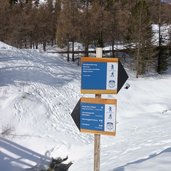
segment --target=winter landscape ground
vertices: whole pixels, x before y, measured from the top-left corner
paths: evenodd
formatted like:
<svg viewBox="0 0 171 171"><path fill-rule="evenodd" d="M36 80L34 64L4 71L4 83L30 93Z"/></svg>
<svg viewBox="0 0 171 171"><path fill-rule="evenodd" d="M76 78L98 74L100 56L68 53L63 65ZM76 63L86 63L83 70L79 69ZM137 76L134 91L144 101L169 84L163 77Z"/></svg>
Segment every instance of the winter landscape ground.
<svg viewBox="0 0 171 171"><path fill-rule="evenodd" d="M51 157L64 157L69 156L68 161L74 162L69 171L93 171L93 148L94 146L93 135L80 133L74 123L70 115L79 99L82 95L80 93L80 78L81 68L74 63L69 63L61 56L57 54L53 55L39 52L35 50L20 50L12 47L0 42L0 171L19 171L28 170L32 171L42 167L50 161ZM118 98L117 121L117 134L115 137L105 136L101 136L101 171L171 171L171 73L168 72L163 75L152 75L147 77L136 79L132 71L126 69L129 75L127 83L131 84L129 89L122 88L117 96L110 95L102 96L109 98Z"/></svg>

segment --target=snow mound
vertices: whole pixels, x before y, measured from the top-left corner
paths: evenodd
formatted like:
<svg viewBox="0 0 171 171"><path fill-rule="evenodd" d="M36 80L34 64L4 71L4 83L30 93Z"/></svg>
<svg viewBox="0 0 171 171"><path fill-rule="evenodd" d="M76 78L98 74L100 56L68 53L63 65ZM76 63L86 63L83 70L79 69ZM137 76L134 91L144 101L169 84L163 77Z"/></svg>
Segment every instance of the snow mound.
<svg viewBox="0 0 171 171"><path fill-rule="evenodd" d="M79 132L70 115L76 104L80 98L80 82L81 68L74 63L66 62L63 58L63 56L40 53L35 50L22 50L18 49L14 50L12 47L1 42L0 47L0 83L0 171L20 171L24 169L32 169L37 165L41 165L52 157L67 157L75 163L71 166L70 171L86 171L93 170L93 136ZM163 76L142 78L136 79L131 75L127 82L131 85L129 89L122 89L117 96L109 95L103 96L103 98L117 98L117 133L116 137L101 136L101 170L106 171L119 171L123 170L128 171L149 171L170 171L171 163L170 165L171 147L171 102L171 75L165 75ZM154 165L165 168L157 169L150 166Z"/></svg>
<svg viewBox="0 0 171 171"><path fill-rule="evenodd" d="M4 43L0 41L0 50L9 50L16 49L16 48Z"/></svg>

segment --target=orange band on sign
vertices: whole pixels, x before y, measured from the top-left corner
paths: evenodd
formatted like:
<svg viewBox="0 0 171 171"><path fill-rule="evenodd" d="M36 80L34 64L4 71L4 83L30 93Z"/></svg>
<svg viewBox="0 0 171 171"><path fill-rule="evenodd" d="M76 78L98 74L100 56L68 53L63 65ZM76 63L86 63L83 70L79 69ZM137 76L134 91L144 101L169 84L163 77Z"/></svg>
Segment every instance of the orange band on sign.
<svg viewBox="0 0 171 171"><path fill-rule="evenodd" d="M90 130L84 129L80 129L81 132L86 133L98 134L103 135L115 136L116 134L116 132L108 132L100 131Z"/></svg>
<svg viewBox="0 0 171 171"><path fill-rule="evenodd" d="M115 111L113 110L114 113L113 116L111 114L111 118L108 118L108 112L107 114L104 109L104 115L103 122L104 120L104 130L98 130L94 129L91 127L84 127L83 129L82 125L80 131L84 133L100 134L104 135L115 136L116 134L116 120L114 118L116 118L116 115L117 101L116 99L109 99L93 98L81 98L80 100L82 105L82 103L89 104L101 104L107 106L105 105L113 106L111 105L115 106ZM92 126L93 125L91 125L94 119L98 120L99 118L99 116L95 118L91 118L93 117L93 115L97 115L95 113L93 114L93 109L92 107L90 115L87 107L86 111L87 112L83 114L87 115L83 118L83 120L81 119L84 123L84 124L88 124ZM110 129L105 129L106 128L105 125L109 124L107 123L111 124L112 122L112 126L115 128L111 131ZM90 120L88 122L84 120ZM112 117L114 120L111 120ZM107 117L107 121L106 119ZM87 118L88 117L90 118Z"/></svg>
<svg viewBox="0 0 171 171"><path fill-rule="evenodd" d="M82 58L81 59L82 64L81 83L81 93L84 94L117 94L118 80L118 65L119 59L117 58L98 58L88 57L84 57Z"/></svg>
<svg viewBox="0 0 171 171"><path fill-rule="evenodd" d="M117 94L117 90L91 90L81 89L81 93L84 94Z"/></svg>
<svg viewBox="0 0 171 171"><path fill-rule="evenodd" d="M117 62L120 60L117 58L102 58L88 57L83 57L82 59L81 57L81 62Z"/></svg>
<svg viewBox="0 0 171 171"><path fill-rule="evenodd" d="M81 102L89 103L98 104L112 104L116 105L117 101L116 99L102 99L98 98L100 99L96 98L81 98Z"/></svg>

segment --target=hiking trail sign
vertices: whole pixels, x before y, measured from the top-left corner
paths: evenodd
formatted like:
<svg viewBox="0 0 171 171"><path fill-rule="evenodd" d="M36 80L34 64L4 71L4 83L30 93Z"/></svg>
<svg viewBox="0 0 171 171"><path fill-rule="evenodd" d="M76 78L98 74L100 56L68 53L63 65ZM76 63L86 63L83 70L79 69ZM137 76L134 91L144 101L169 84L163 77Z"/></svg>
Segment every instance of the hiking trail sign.
<svg viewBox="0 0 171 171"><path fill-rule="evenodd" d="M119 61L118 58L101 58L83 57L85 58L81 58L82 65L81 84L81 93L86 94L117 94L124 84L128 78L128 76L122 65Z"/></svg>
<svg viewBox="0 0 171 171"><path fill-rule="evenodd" d="M124 84L128 78L128 75L119 61L118 58L99 58L85 57L81 59L82 63L81 86L81 93L86 94L117 94ZM75 107L71 115L75 123L80 131L82 132L98 134L109 135L116 135L116 107L117 101L116 99L86 98L81 98ZM110 110L112 119L107 120Z"/></svg>
<svg viewBox="0 0 171 171"><path fill-rule="evenodd" d="M116 115L115 117L116 111L116 100L104 99L83 98L82 98L81 99L81 104L80 110L81 108L80 115L80 131L82 132L98 134L111 135L115 135L116 127L115 129L116 121Z"/></svg>
<svg viewBox="0 0 171 171"><path fill-rule="evenodd" d="M81 80L81 94L95 94L95 98L81 98L78 102L71 114L72 117L79 130L86 133L94 133L94 171L100 171L100 135L108 135L115 136L116 132L116 117L117 99L102 99L100 94L117 94L124 84L128 78L128 76L121 63L120 63L118 58L102 58L102 48L96 48L96 58L88 57L81 58L82 65Z"/></svg>
<svg viewBox="0 0 171 171"><path fill-rule="evenodd" d="M116 105L117 101L114 99L106 99L88 98L81 98L77 106L74 110L72 114L73 115L78 115L77 118L77 119L72 116L77 126L81 132L88 133L98 134L109 135L114 136L116 133Z"/></svg>

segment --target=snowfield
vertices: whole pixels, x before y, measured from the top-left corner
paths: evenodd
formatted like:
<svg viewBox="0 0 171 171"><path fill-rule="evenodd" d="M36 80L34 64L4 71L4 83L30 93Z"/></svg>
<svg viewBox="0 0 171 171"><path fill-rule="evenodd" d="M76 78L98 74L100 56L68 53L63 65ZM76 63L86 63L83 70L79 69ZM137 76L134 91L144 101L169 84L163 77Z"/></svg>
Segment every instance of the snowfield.
<svg viewBox="0 0 171 171"><path fill-rule="evenodd" d="M81 68L74 63L68 63L61 55L53 55L39 52L35 50L21 50L8 46L0 41L0 171L8 171L39 170L43 167L50 161L51 157L64 157L69 156L68 161L75 163L70 167L70 171L93 171L93 152L94 144L93 135L80 133L70 115L76 104L82 95L80 93L80 86ZM127 70L130 77L127 82L131 85L129 89L122 88L117 96L111 95L103 95L104 98L118 98L117 123L117 134L115 137L105 136L101 136L101 171L170 171L171 165L171 75L167 74L160 76L157 75L144 78L136 79L131 71Z"/></svg>

